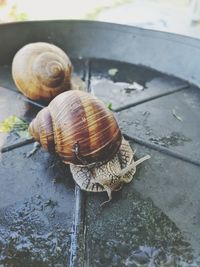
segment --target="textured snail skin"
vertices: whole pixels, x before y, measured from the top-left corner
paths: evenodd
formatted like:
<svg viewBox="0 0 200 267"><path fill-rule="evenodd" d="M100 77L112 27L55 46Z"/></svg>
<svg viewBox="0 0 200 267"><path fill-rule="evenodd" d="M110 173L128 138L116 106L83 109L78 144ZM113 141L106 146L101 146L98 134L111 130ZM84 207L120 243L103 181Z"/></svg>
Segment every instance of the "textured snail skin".
<svg viewBox="0 0 200 267"><path fill-rule="evenodd" d="M29 130L30 134L48 151L57 153L65 163L72 163L76 165L84 165L95 164L101 161L108 161L118 152L122 140L122 136L117 123L112 113L100 100L88 93L76 90L65 92L59 95L52 100L48 106L39 112L34 120L30 123Z"/></svg>
<svg viewBox="0 0 200 267"><path fill-rule="evenodd" d="M133 176L136 170L134 166L128 170L125 174L121 175L121 170L133 163L134 159L133 158L134 154L131 148L129 143L123 138L119 151L116 154L110 161L106 162L100 162L94 166L88 169L86 166L77 166L71 163L70 167L72 174L80 188L84 190L94 192L98 192L107 191L107 187L112 191L116 191L120 189L123 183L129 183L133 178Z"/></svg>
<svg viewBox="0 0 200 267"><path fill-rule="evenodd" d="M52 100L55 96L65 91L70 89L70 82L72 70L72 65L69 58L63 50L56 46L52 44L41 42L31 43L26 45L19 50L14 57L12 64L12 76L15 83L18 89L27 97L33 100L48 101Z"/></svg>
<svg viewBox="0 0 200 267"><path fill-rule="evenodd" d="M107 162L100 162L94 166L89 168L85 166L77 166L73 164L70 164L70 169L72 173L74 179L81 189L86 191L95 192L101 192L105 191L108 195L108 200L102 203L101 206L108 202L112 199L112 191L117 191L121 189L124 183L130 183L136 171L136 166L140 164L151 157L148 155L144 156L136 161L134 161L134 154L128 141L126 141L123 137L121 145L118 151L114 157Z"/></svg>

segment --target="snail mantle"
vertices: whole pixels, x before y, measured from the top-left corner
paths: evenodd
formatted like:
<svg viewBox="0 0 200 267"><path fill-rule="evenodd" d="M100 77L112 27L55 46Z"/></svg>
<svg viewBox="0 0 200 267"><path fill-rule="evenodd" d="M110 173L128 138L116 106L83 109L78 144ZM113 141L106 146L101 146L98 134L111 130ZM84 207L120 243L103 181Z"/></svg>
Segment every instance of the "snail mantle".
<svg viewBox="0 0 200 267"><path fill-rule="evenodd" d="M69 164L75 182L79 185L82 190L93 192L99 192L106 191L108 195L109 199L103 203L109 202L112 198L111 193L121 189L122 185L131 181L136 171L136 166L151 157L147 155L134 162L134 153L131 148L129 143L123 137L113 113L106 107L102 101L88 93L76 90L77 91L69 91L62 93L54 98L47 107L43 108L32 121L29 127L29 132L42 146L42 147L50 152L58 154L64 163Z"/></svg>

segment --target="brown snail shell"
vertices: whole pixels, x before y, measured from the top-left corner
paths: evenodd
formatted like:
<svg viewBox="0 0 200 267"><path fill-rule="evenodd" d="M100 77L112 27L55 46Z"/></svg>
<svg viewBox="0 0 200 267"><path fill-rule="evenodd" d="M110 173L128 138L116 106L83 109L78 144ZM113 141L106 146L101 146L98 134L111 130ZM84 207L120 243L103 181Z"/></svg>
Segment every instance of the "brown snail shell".
<svg viewBox="0 0 200 267"><path fill-rule="evenodd" d="M115 155L119 149L122 140L122 136L117 123L112 113L100 100L88 93L76 90L64 92L53 99L47 107L40 111L29 127L29 132L36 140L40 142L43 147L48 150L57 153L65 163L72 163L76 165L87 165L103 161L107 161Z"/></svg>
<svg viewBox="0 0 200 267"><path fill-rule="evenodd" d="M71 62L69 58L63 50L56 46L52 44L41 42L37 42L35 43L31 43L26 45L19 50L14 57L12 64L12 75L15 83L18 89L27 97L33 100L49 101L59 94L65 91L70 89L70 82L72 70L72 66Z"/></svg>

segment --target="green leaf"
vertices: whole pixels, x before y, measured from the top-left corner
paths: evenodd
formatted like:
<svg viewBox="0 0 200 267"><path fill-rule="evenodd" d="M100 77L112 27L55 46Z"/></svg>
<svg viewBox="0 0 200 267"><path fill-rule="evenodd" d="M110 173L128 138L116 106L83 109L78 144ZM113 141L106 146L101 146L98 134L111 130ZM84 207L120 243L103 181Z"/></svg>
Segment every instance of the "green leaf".
<svg viewBox="0 0 200 267"><path fill-rule="evenodd" d="M26 138L30 137L30 136L27 130L29 125L28 123L14 115L7 117L4 121L0 122L0 132L7 133L11 132L11 131L15 133L19 136L23 138Z"/></svg>
<svg viewBox="0 0 200 267"><path fill-rule="evenodd" d="M111 76L115 76L118 72L119 70L116 68L112 68L108 70L108 74Z"/></svg>
<svg viewBox="0 0 200 267"><path fill-rule="evenodd" d="M112 110L112 103L108 103L107 106L108 109L111 110Z"/></svg>

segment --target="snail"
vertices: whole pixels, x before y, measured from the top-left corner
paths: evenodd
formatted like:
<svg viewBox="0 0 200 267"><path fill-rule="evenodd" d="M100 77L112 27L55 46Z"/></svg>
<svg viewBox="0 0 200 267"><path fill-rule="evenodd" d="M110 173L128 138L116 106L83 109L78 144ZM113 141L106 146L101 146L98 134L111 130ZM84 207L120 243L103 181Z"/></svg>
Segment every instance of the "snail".
<svg viewBox="0 0 200 267"><path fill-rule="evenodd" d="M27 97L33 100L47 102L51 101L54 97L63 92L70 89L70 82L72 71L72 64L69 58L64 51L55 45L43 42L38 42L34 43L31 43L24 46L15 54L12 64L12 76L15 83L18 89Z"/></svg>
<svg viewBox="0 0 200 267"><path fill-rule="evenodd" d="M105 203L112 199L111 193L120 189L124 183L128 183L132 180L133 176L136 171L136 166L151 157L148 155L134 162L134 153L131 148L129 143L123 137L113 113L97 98L86 92L76 90L65 92L59 95L52 100L49 105L41 110L29 125L29 132L42 146L42 147L50 152L57 153L65 164L69 164L75 182L79 185L82 190L94 192L99 192L106 191L109 199Z"/></svg>

